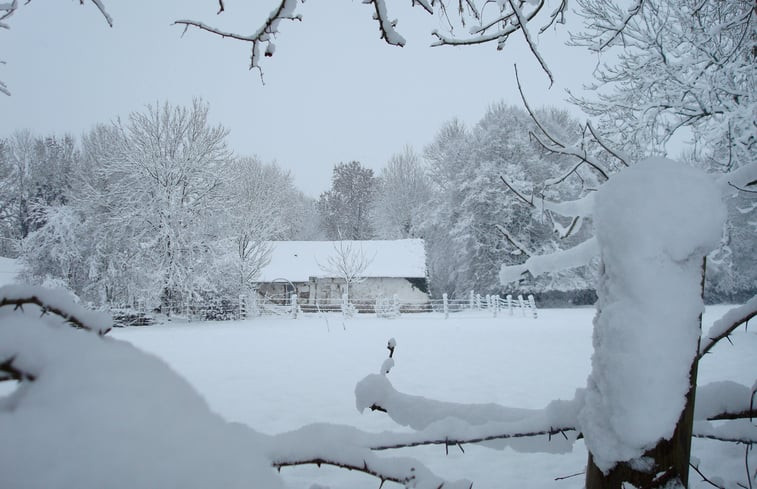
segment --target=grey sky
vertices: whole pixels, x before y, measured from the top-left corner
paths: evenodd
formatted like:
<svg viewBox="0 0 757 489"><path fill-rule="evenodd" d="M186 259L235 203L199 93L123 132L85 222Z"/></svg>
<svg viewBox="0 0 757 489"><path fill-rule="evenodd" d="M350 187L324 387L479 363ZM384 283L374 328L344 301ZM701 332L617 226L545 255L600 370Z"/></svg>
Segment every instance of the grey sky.
<svg viewBox="0 0 757 489"><path fill-rule="evenodd" d="M405 48L390 47L381 40L369 6L349 0L308 1L301 7L305 21L283 25L275 56L263 64L266 85L261 84L257 71L248 71L249 45L190 30L182 37L182 28L170 25L175 19L190 18L242 33L254 31L278 1L226 1L227 12L216 17L217 2L210 0L105 0L115 24L111 29L92 4L49 0L35 0L23 6L10 20L11 30L0 32L0 58L8 63L0 66L0 79L6 82L13 96L0 96L0 136L7 136L16 129L29 128L39 135L68 132L78 136L98 122L107 122L156 102L187 103L198 96L210 103L211 118L231 129L229 144L237 154L258 156L292 170L297 186L313 197L328 187L333 164L354 159L378 170L391 155L409 143L419 150L432 139L442 122L457 117L470 124L477 122L489 104L500 100L519 105L512 64L517 61L531 103L566 106L564 88L578 89L589 80L595 60L580 48L564 47L565 33L546 32L538 41L558 81L552 88L518 34L503 53L490 46L430 49L431 29L443 27L440 20L405 2L390 2L390 15L399 19L398 29L409 41Z"/></svg>

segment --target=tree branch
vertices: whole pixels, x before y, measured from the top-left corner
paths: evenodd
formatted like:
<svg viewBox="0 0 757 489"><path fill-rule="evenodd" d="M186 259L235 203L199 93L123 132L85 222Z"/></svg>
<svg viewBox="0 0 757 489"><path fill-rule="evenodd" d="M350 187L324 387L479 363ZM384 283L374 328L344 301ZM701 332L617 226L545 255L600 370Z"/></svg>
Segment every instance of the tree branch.
<svg viewBox="0 0 757 489"><path fill-rule="evenodd" d="M262 78L262 70L260 66L260 43L269 43L264 54L267 58L274 54L274 47L272 43L272 37L278 33L278 25L281 20L302 21L301 15L294 13L298 0L281 0L277 8L273 10L261 27L253 34L247 36L221 30L198 21L187 19L176 20L173 25L184 25L184 33L190 26L222 37L252 43L249 69L258 69ZM221 7L223 10L223 4L221 1Z"/></svg>
<svg viewBox="0 0 757 489"><path fill-rule="evenodd" d="M708 333L708 338L700 348L700 352L697 358L701 359L705 355L721 340L727 337L737 328L757 315L757 296L753 296L747 303L742 306L729 310L722 318L715 322Z"/></svg>
<svg viewBox="0 0 757 489"><path fill-rule="evenodd" d="M498 433L483 436L452 438L447 437L443 438L432 438L424 440L418 440L405 442L373 445L369 449L377 451L431 445L459 446L466 444L480 443L488 441L508 439L532 437L546 435L552 436L559 434L568 439L564 432L572 432L577 431L576 427L570 426L564 426L562 427L550 427L549 429L532 431L518 431Z"/></svg>
<svg viewBox="0 0 757 489"><path fill-rule="evenodd" d="M551 71L539 52L529 32L523 15L520 9L513 0L507 0L516 17L522 33L533 55L539 63L542 69L547 75L550 81L550 89L554 83L554 78Z"/></svg>
<svg viewBox="0 0 757 489"><path fill-rule="evenodd" d="M13 365L15 359L14 355L2 363L0 363L0 372L2 372L6 375L0 375L0 382L9 380L24 381L32 381L36 380L36 376L34 375L19 369Z"/></svg>
<svg viewBox="0 0 757 489"><path fill-rule="evenodd" d="M23 305L37 305L41 310L43 315L50 313L55 314L62 318L76 328L94 332L101 336L107 334L111 329L110 322L106 325L96 325L82 317L82 312L85 316L89 311L84 310L77 313L66 310L66 307L59 304L52 304L53 301L46 300L40 297L39 294L19 295L13 296L5 291L14 286L7 286L0 290L2 299L0 299L0 307L10 306L14 306L14 308L23 310ZM73 305L75 310L77 308L84 309L79 306ZM97 320L105 321L104 317Z"/></svg>
<svg viewBox="0 0 757 489"><path fill-rule="evenodd" d="M381 480L383 485L383 481L391 481L409 487L411 482L414 480L414 476L398 477L381 472L370 466L364 460L363 465L353 464L320 458L309 458L311 459L294 460L290 461L274 462L273 467L279 470L283 467L290 467L304 465L316 465L320 468L321 465L329 465L344 469L358 471L375 477Z"/></svg>

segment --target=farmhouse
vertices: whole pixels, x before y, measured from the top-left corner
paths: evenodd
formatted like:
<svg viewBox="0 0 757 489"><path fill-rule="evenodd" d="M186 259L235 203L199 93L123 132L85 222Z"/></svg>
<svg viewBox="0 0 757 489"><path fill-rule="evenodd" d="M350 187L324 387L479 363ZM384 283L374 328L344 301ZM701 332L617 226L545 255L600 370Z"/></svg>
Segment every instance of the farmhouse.
<svg viewBox="0 0 757 489"><path fill-rule="evenodd" d="M286 300L292 293L297 294L300 304L327 305L339 304L344 293L348 293L351 302L373 302L381 298L392 299L395 295L404 307L418 306L429 302L424 242L420 239L398 240L342 241L282 241L270 242L271 250L270 261L262 270L258 279L258 295L271 300Z"/></svg>

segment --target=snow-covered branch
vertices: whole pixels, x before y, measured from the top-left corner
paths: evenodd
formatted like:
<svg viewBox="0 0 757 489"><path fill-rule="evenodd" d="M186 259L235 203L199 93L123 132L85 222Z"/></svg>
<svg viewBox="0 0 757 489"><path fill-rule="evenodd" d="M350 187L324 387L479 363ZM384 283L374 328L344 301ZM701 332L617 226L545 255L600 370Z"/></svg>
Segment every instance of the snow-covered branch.
<svg viewBox="0 0 757 489"><path fill-rule="evenodd" d="M553 401L545 409L527 409L507 407L492 403L484 404L465 404L440 401L403 393L396 390L388 379L386 371L379 374L368 375L355 386L356 408L362 412L366 409L385 412L397 423L415 429L414 433L390 433L378 434L363 442L373 450L383 450L428 445L457 446L461 448L465 444L486 442L495 447L509 446L519 451L559 453L570 451L577 436L577 415L580 404L580 391L574 400L567 401L559 400Z"/></svg>
<svg viewBox="0 0 757 489"><path fill-rule="evenodd" d="M222 37L251 43L250 69L258 69L262 77L262 71L260 66L261 56L260 50L261 44L265 44L266 48L264 53L264 57L271 57L275 52L275 45L272 41L279 32L279 26L282 20L301 21L303 17L295 12L298 4L301 0L281 0L279 4L269 15L261 26L252 35L243 35L222 30L199 21L187 19L175 20L174 25L183 25L186 31L190 26ZM225 10L221 4L220 14Z"/></svg>
<svg viewBox="0 0 757 489"><path fill-rule="evenodd" d="M381 33L381 37L387 44L402 47L406 44L406 40L396 30L397 20L389 20L385 0L363 0L363 3L373 5L374 9L373 19L377 21L379 25L379 29Z"/></svg>
<svg viewBox="0 0 757 489"><path fill-rule="evenodd" d="M456 2L449 0L413 0L410 5L419 7L428 14L438 14L450 27L444 32L437 30L431 32L433 39L432 46L454 46L495 43L498 50L503 49L510 35L521 30L532 53L552 82L553 76L545 60L537 48L537 43L527 27L541 18L538 35L553 25L564 23L564 16L568 9L568 1L561 0L549 14L541 12L551 0L542 0L497 2L497 7L484 9L494 4L489 0L468 0ZM218 36L252 44L250 68L261 70L260 44L266 44L265 56L273 56L275 47L272 42L278 31L280 20L303 20L295 11L299 0L280 0L279 4L253 34L246 35L228 31L197 20L183 19L173 22L186 28L192 27ZM386 0L362 0L363 4L371 5L373 12L372 18L377 22L382 40L392 46L405 46L406 40L396 29L398 21L389 16ZM469 32L470 36L458 37L454 32L458 25ZM224 4L220 1L218 14L226 12Z"/></svg>
<svg viewBox="0 0 757 489"><path fill-rule="evenodd" d="M0 307L12 306L16 309L23 309L25 305L32 305L38 307L43 315L50 313L57 315L76 328L84 329L105 336L112 328L112 318L106 313L91 311L71 301L63 292L51 290L33 286L11 285L0 287Z"/></svg>
<svg viewBox="0 0 757 489"><path fill-rule="evenodd" d="M397 434L390 433L371 434L346 426L327 424L312 424L294 431L274 436L267 449L267 455L275 469L303 465L328 465L364 473L379 479L382 484L386 481L398 483L406 487L458 489L470 489L472 483L466 479L452 482L443 480L414 458L402 457L378 457L370 446L375 438L383 439Z"/></svg>
<svg viewBox="0 0 757 489"><path fill-rule="evenodd" d="M518 281L527 272L534 276L540 275L544 273L553 272L586 265L595 257L599 255L599 249L596 238L590 238L585 241L571 248L553 253L549 254L531 256L525 263L518 265L502 266L499 277L502 284Z"/></svg>
<svg viewBox="0 0 757 489"><path fill-rule="evenodd" d="M704 438L734 443L753 444L757 443L757 426L750 419L737 419L735 420L729 420L718 423L717 425L706 421L698 421L694 423L692 436L699 438Z"/></svg>
<svg viewBox="0 0 757 489"><path fill-rule="evenodd" d="M757 296L754 296L745 304L730 310L713 324L707 333L699 352L699 358L701 358L709 352L715 344L721 340L728 337L734 330L757 315Z"/></svg>

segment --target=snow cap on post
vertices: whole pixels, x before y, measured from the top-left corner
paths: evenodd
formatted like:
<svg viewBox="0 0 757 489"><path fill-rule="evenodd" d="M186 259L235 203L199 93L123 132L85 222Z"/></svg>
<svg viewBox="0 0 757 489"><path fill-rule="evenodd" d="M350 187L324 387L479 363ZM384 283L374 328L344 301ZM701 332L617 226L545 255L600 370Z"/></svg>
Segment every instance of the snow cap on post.
<svg viewBox="0 0 757 489"><path fill-rule="evenodd" d="M584 405L579 416L579 424L598 468L606 473L617 463L637 458L657 444L660 439L670 439L686 403L690 369L696 355L700 331L699 316L704 308L701 296L701 277L703 257L718 245L726 212L719 187L711 177L696 169L662 158L651 158L628 168L605 183L596 195L595 231L604 267L597 288L599 299L594 331L594 352Z"/></svg>

